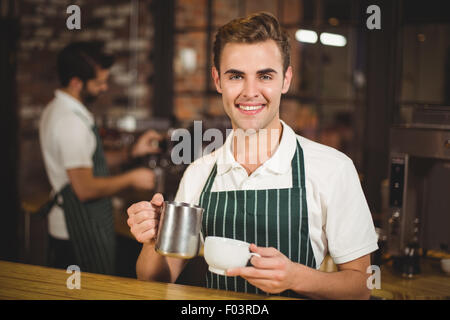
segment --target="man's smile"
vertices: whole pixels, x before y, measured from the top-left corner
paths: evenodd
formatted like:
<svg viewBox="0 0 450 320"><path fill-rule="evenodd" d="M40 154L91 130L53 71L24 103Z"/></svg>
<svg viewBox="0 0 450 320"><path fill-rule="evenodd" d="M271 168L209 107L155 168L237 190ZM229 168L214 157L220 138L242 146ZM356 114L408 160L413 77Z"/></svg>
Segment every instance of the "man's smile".
<svg viewBox="0 0 450 320"><path fill-rule="evenodd" d="M248 115L254 115L262 111L265 106L266 108L266 104L256 103L238 103L240 104L235 104L235 107L242 113Z"/></svg>

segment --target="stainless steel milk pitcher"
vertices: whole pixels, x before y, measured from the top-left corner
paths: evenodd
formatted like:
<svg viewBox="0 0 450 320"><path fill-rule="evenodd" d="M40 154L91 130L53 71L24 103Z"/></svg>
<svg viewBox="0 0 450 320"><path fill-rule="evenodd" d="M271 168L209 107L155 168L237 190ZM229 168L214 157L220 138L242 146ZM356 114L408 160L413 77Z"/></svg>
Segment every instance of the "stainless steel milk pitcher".
<svg viewBox="0 0 450 320"><path fill-rule="evenodd" d="M201 233L202 219L204 209L198 206L180 202L170 201L165 201L162 207L155 249L159 253L166 256L188 259L192 258L198 255L203 245L203 241Z"/></svg>

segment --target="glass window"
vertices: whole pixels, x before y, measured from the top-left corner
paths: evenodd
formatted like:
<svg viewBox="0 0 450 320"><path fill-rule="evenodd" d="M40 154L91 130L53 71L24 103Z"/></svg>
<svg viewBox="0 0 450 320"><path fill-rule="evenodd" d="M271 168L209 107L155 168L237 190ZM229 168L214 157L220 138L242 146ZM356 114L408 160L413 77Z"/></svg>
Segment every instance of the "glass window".
<svg viewBox="0 0 450 320"><path fill-rule="evenodd" d="M206 36L205 32L196 31L196 32L177 33L175 37L174 71L175 81L174 88L175 92L185 93L191 91L203 91L205 87L206 54L205 50Z"/></svg>
<svg viewBox="0 0 450 320"><path fill-rule="evenodd" d="M403 28L403 42L401 90L401 104L423 104L450 105L450 24L431 24L429 25L408 25Z"/></svg>

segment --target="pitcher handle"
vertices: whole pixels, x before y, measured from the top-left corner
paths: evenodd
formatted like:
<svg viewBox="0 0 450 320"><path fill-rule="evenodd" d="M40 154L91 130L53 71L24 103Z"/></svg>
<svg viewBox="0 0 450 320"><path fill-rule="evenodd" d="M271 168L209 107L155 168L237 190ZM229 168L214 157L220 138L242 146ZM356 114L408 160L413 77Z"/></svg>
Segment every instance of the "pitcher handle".
<svg viewBox="0 0 450 320"><path fill-rule="evenodd" d="M204 238L201 230L199 235L200 239L200 243L199 247L198 256L204 256Z"/></svg>

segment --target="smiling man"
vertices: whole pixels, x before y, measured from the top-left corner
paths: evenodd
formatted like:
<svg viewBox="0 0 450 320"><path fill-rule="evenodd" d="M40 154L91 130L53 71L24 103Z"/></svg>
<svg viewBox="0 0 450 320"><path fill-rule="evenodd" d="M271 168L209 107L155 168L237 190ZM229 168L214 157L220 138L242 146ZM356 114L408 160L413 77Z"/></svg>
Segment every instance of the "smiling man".
<svg viewBox="0 0 450 320"><path fill-rule="evenodd" d="M251 242L250 250L261 255L252 257L250 266L230 270L223 276L206 272L206 287L254 293L268 293L329 299L368 299L370 292L366 285L367 268L370 264L370 253L377 249L377 239L372 219L353 163L348 157L336 150L301 137L280 119L279 114L281 96L288 91L292 77L289 54L289 39L273 15L266 13L259 13L240 19L233 20L219 29L214 46L214 65L212 75L217 90L222 96L224 108L232 123L233 130L221 148L191 164L184 174L175 200L199 205L204 208L202 232L204 236L219 236ZM185 265L185 261L158 255L154 249L154 240L157 233L160 209L164 197L157 193L150 202L144 201L132 205L128 210L130 230L143 247L137 262L137 274L139 279L175 281ZM328 252L338 267L338 272L327 273L317 270Z"/></svg>

